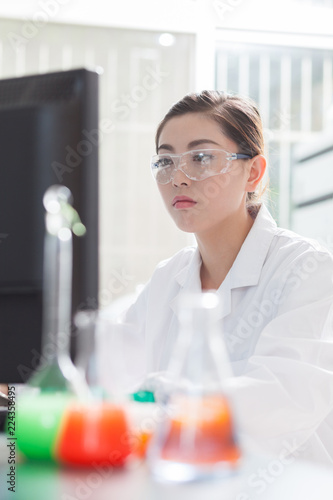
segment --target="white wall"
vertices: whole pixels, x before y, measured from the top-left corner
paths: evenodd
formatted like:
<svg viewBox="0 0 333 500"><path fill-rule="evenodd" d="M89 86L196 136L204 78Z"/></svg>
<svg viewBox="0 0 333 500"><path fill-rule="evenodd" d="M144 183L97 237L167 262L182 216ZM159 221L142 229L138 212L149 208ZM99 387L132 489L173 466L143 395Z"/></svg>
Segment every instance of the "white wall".
<svg viewBox="0 0 333 500"><path fill-rule="evenodd" d="M42 29L48 23L60 23L107 27L135 29L161 32L165 31L169 32L195 34L196 38L195 56L196 62L196 71L193 90L200 90L204 88L212 88L214 84L215 23L218 18L213 1L199 0L93 0L14 0L10 2L0 2L0 18L23 19L27 21L23 29ZM236 0L226 0L231 2Z"/></svg>
<svg viewBox="0 0 333 500"><path fill-rule="evenodd" d="M193 0L171 0L165 1L157 0L124 0L120 1L115 0L15 0L11 2L3 2L0 6L0 17L21 18L37 19L41 12L47 12L53 22L59 22L94 25L142 29L153 29L157 30L166 29L175 31L192 32L196 30L196 21L199 10L206 7L205 2Z"/></svg>
<svg viewBox="0 0 333 500"><path fill-rule="evenodd" d="M41 19L46 11L52 22L58 22L143 29L164 30L187 32L199 32L202 26L212 26L243 30L243 29L327 35L333 36L333 14L332 9L320 7L314 8L300 0L141 0L14 0L0 3L0 17L31 19Z"/></svg>

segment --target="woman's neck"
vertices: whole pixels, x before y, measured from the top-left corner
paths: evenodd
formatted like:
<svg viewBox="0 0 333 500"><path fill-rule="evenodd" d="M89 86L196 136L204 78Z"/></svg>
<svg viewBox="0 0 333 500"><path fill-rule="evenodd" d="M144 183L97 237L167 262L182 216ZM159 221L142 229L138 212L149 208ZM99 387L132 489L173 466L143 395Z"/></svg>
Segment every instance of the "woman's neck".
<svg viewBox="0 0 333 500"><path fill-rule="evenodd" d="M196 234L196 238L201 256L202 262L200 274L202 290L218 289L224 280L232 266L252 226L254 221L247 210L241 217L237 216L236 220L231 218L218 227L212 228L207 232Z"/></svg>

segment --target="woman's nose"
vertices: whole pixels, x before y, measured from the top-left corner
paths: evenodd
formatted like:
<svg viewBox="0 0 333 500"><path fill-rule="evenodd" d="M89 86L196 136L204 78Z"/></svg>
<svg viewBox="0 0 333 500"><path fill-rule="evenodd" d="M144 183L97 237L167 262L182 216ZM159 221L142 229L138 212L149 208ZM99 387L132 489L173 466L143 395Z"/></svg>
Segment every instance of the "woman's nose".
<svg viewBox="0 0 333 500"><path fill-rule="evenodd" d="M183 171L178 168L178 169L175 170L172 179L172 184L176 187L182 185L186 185L188 186L191 182L191 180L185 175Z"/></svg>

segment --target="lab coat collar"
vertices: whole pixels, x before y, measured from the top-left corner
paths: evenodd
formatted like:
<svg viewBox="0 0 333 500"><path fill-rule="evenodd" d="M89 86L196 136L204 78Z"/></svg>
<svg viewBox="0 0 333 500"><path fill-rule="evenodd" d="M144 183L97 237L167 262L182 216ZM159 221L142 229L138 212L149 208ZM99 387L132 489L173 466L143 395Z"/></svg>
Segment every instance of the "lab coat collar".
<svg viewBox="0 0 333 500"><path fill-rule="evenodd" d="M253 225L244 242L236 258L232 267L229 272L230 278L230 287L233 288L256 285L259 280L263 265L273 238L277 230L277 225L265 205L261 205Z"/></svg>
<svg viewBox="0 0 333 500"><path fill-rule="evenodd" d="M196 247L190 259L188 264L182 268L180 272L175 277L176 280L182 288L189 288L195 291L201 291L200 270L201 266L201 262L202 262L200 253L198 247Z"/></svg>
<svg viewBox="0 0 333 500"><path fill-rule="evenodd" d="M253 225L242 246L236 258L232 267L217 292L223 298L222 303L223 307L222 318L231 312L231 290L238 287L253 286L257 284L259 280L263 265L273 238L277 230L277 225L265 205L261 205ZM179 294L189 290L192 292L201 292L200 270L201 264L201 257L198 248L196 248L189 262L176 276L176 280L181 287ZM172 308L176 313L176 306L175 306L178 296L171 303Z"/></svg>

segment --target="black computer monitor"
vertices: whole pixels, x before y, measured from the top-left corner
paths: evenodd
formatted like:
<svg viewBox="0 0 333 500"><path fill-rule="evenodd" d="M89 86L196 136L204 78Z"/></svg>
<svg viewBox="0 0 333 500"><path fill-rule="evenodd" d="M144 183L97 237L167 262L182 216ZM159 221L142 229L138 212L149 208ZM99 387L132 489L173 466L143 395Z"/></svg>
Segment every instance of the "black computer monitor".
<svg viewBox="0 0 333 500"><path fill-rule="evenodd" d="M55 184L63 184L71 190L74 201L73 205L87 229L86 235L81 238L73 237L73 277L72 310L97 308L98 302L98 79L98 73L82 69L0 80L0 382L25 383L38 363L41 352L42 315L43 253L45 227L44 218L43 195L48 187Z"/></svg>

